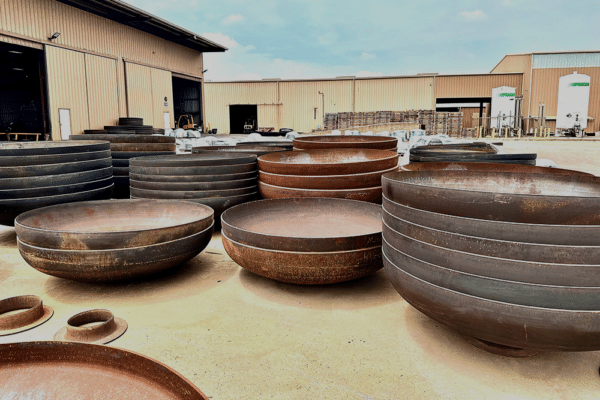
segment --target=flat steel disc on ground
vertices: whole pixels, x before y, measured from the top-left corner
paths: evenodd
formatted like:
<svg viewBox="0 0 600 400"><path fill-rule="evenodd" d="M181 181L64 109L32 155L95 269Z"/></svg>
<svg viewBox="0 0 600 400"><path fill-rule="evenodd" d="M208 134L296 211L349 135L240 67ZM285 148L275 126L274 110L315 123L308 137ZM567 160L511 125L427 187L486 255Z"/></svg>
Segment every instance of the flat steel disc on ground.
<svg viewBox="0 0 600 400"><path fill-rule="evenodd" d="M176 151L176 143L147 143L110 143L110 148L111 152L129 152L152 151Z"/></svg>
<svg viewBox="0 0 600 400"><path fill-rule="evenodd" d="M19 240L30 245L47 248L69 250L97 250L146 246L170 241L195 234L204 230L213 224L214 211L209 207L193 202L170 200L109 200L107 201L91 201L57 205L40 208L19 215L15 221L15 229Z"/></svg>
<svg viewBox="0 0 600 400"><path fill-rule="evenodd" d="M112 157L109 149L103 151L78 153L42 155L20 156L0 156L0 167L13 167L26 166L43 165L69 163L75 162L95 160L103 159Z"/></svg>
<svg viewBox="0 0 600 400"><path fill-rule="evenodd" d="M420 171L433 170L456 171L486 171L503 172L524 173L539 174L564 175L595 176L589 173L573 170L557 168L539 167L526 165L514 164L484 163L438 162L420 162L418 163L413 163L402 166L401 169L407 171Z"/></svg>
<svg viewBox="0 0 600 400"><path fill-rule="evenodd" d="M321 149L357 148L368 149L378 149L383 150L397 147L397 138L377 136L349 136L319 135L304 135L296 137L293 141L293 147L300 150Z"/></svg>
<svg viewBox="0 0 600 400"><path fill-rule="evenodd" d="M86 140L84 141L58 141L54 142L50 141L32 142L9 142L0 144L0 157L8 156L12 157L19 156L35 156L55 154L66 154L105 151L110 149L110 143L103 141L96 141Z"/></svg>
<svg viewBox="0 0 600 400"><path fill-rule="evenodd" d="M257 186L257 177L247 179L226 181L204 182L158 182L138 181L131 178L130 183L131 187L140 189L172 191L184 191L223 190L244 188Z"/></svg>
<svg viewBox="0 0 600 400"><path fill-rule="evenodd" d="M257 191L257 186L251 186L242 188L221 190L209 190L187 191L154 190L140 189L132 186L130 180L130 192L133 196L145 198L164 199L195 199L217 197L226 197L250 194Z"/></svg>
<svg viewBox="0 0 600 400"><path fill-rule="evenodd" d="M319 175L334 175L357 174L384 170L398 166L398 154L390 151L367 149L333 149L331 150L315 150L282 152L266 154L258 158L258 165L260 170L269 173L287 175L302 175L306 176Z"/></svg>
<svg viewBox="0 0 600 400"><path fill-rule="evenodd" d="M8 167L0 167L0 179L15 178L38 177L73 173L96 170L106 168L112 166L112 161L110 157L94 160L62 163Z"/></svg>
<svg viewBox="0 0 600 400"><path fill-rule="evenodd" d="M150 245L117 249L93 250L70 250L52 249L29 245L17 239L19 251L28 264L39 271L48 275L70 280L92 282L109 282L126 281L136 279L148 278L158 273L180 265L199 254L210 242L213 230L212 225L205 230L192 235L166 242Z"/></svg>
<svg viewBox="0 0 600 400"><path fill-rule="evenodd" d="M262 171L259 171L259 178L263 183L276 186L301 189L324 189L328 190L337 189L354 189L379 186L381 185L381 176L385 173L398 171L398 167L393 167L387 170L371 172L360 174L336 175L307 176L297 175L285 175L273 174Z"/></svg>
<svg viewBox="0 0 600 400"><path fill-rule="evenodd" d="M0 205L5 201L16 200L20 200L30 198L36 198L48 196L54 196L92 190L107 186L113 183L112 174L108 174L108 176L102 179L74 184L40 187L21 189L16 189L0 190Z"/></svg>
<svg viewBox="0 0 600 400"><path fill-rule="evenodd" d="M146 136L140 137L140 135L130 134L86 134L84 135L71 135L70 138L72 140L99 140L108 141L112 143L175 143L176 141L175 137L163 136Z"/></svg>
<svg viewBox="0 0 600 400"><path fill-rule="evenodd" d="M112 153L112 159L129 159L137 157L153 156L166 155L172 155L176 154L175 151L156 151L134 152L128 152L122 151L124 152L116 152Z"/></svg>
<svg viewBox="0 0 600 400"><path fill-rule="evenodd" d="M201 175L168 175L146 174L138 174L130 171L130 178L137 181L150 182L184 183L222 182L227 181L232 181L249 179L257 177L257 171L253 171L241 173L227 174Z"/></svg>
<svg viewBox="0 0 600 400"><path fill-rule="evenodd" d="M465 162L475 162L498 163L525 164L523 165L535 165L535 161L537 157L537 154L499 154L488 153L486 154L452 155L431 155L429 154L425 156L411 154L409 158L411 162L448 162L452 161Z"/></svg>
<svg viewBox="0 0 600 400"><path fill-rule="evenodd" d="M284 147L268 146L244 146L240 147L236 146L203 146L199 147L192 147L192 154L205 154L205 152L217 151L222 152L231 152L237 154L244 154L249 155L253 154L257 156L257 157L266 154L275 152L288 151L288 149Z"/></svg>
<svg viewBox="0 0 600 400"><path fill-rule="evenodd" d="M330 190L318 189L300 189L269 185L259 180L259 190L262 196L267 199L299 198L314 197L339 198L340 199L357 200L379 204L382 202L382 190L381 186L368 188L348 189L334 189Z"/></svg>
<svg viewBox="0 0 600 400"><path fill-rule="evenodd" d="M170 175L174 176L189 175L208 175L212 176L230 174L237 174L251 172L255 171L258 168L256 162L246 164L224 165L209 166L187 167L157 167L135 166L130 162L130 172L138 174L153 175Z"/></svg>
<svg viewBox="0 0 600 400"><path fill-rule="evenodd" d="M60 399L65 400L77 400L91 398L114 400L127 398L138 399L209 400L206 396L189 380L165 364L137 353L108 346L83 343L50 341L0 344L0 359L4 360L0 367L0 393L15 394L20 398L34 398L40 400Z"/></svg>
<svg viewBox="0 0 600 400"><path fill-rule="evenodd" d="M401 204L434 212L472 218L524 223L577 225L582 223L580 217L583 213L590 216L597 213L589 223L600 224L600 215L597 211L600 204L600 181L596 177L480 171L403 171L384 174L382 178L383 192L386 197Z"/></svg>
<svg viewBox="0 0 600 400"><path fill-rule="evenodd" d="M593 351L600 350L600 311L583 311L555 309L518 305L480 298L475 296L464 294L429 283L406 272L394 265L384 254L385 271L398 293L411 305L429 317L466 335L494 343L517 348L544 351Z"/></svg>
<svg viewBox="0 0 600 400"><path fill-rule="evenodd" d="M381 206L366 202L331 198L292 198L288 199L264 200L242 204L231 208L221 215L222 231L231 239L242 244L266 249L305 252L321 252L354 250L381 245L381 224L382 210Z"/></svg>
<svg viewBox="0 0 600 400"><path fill-rule="evenodd" d="M271 279L288 283L314 285L332 284L360 278L375 272L382 267L382 259L381 246L347 251L319 252L297 252L270 250L246 245L233 241L222 233L222 239L224 247L229 256L239 265L245 269L258 275Z"/></svg>
<svg viewBox="0 0 600 400"><path fill-rule="evenodd" d="M142 126L143 124L143 118L137 117L120 117L119 120L119 124L120 126L124 125L135 126Z"/></svg>
<svg viewBox="0 0 600 400"><path fill-rule="evenodd" d="M211 152L200 154L183 154L163 156L142 157L133 159L129 162L131 166L152 167L191 167L214 166L236 165L253 163L256 164L256 155L239 154L227 152Z"/></svg>
<svg viewBox="0 0 600 400"><path fill-rule="evenodd" d="M247 147L262 146L279 147L284 147L287 151L291 151L293 147L293 142L288 140L283 140L279 141L273 140L271 141L266 141L244 142L238 142L235 147L240 148Z"/></svg>
<svg viewBox="0 0 600 400"><path fill-rule="evenodd" d="M10 196L10 190L17 189L32 189L53 186L58 186L88 182L112 176L112 167L110 166L104 168L78 172L68 173L56 175L46 175L30 177L12 178L0 178L0 196L5 196L1 198L7 198L6 195Z"/></svg>

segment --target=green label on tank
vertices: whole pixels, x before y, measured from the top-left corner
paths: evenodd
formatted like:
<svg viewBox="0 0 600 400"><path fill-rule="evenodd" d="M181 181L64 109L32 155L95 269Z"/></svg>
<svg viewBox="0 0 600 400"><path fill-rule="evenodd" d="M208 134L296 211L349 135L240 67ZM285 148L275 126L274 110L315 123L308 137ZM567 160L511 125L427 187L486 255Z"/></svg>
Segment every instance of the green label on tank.
<svg viewBox="0 0 600 400"><path fill-rule="evenodd" d="M570 86L589 86L590 84L586 82L583 82L579 83L571 83Z"/></svg>
<svg viewBox="0 0 600 400"><path fill-rule="evenodd" d="M500 92L499 97L515 97L515 93L501 93Z"/></svg>

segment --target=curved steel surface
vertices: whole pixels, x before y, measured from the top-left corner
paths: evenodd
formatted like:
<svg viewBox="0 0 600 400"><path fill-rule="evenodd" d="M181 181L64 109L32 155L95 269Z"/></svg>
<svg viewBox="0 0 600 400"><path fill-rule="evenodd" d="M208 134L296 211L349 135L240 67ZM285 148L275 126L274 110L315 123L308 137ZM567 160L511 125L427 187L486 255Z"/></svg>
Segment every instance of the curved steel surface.
<svg viewBox="0 0 600 400"><path fill-rule="evenodd" d="M507 173L484 171L422 171L410 172L402 171L383 175L382 180L383 192L386 197L401 204L434 212L473 218L525 223L578 225L586 223L600 223L600 213L593 214L600 204L600 181L597 177ZM591 221L580 221L582 213L591 217Z"/></svg>
<svg viewBox="0 0 600 400"><path fill-rule="evenodd" d="M0 367L0 393L15 393L21 398L77 400L89 398L112 400L131 398L153 400L165 399L182 400L209 400L196 386L183 376L168 366L158 361L137 353L108 346L84 343L48 341L40 342L8 343L0 345L0 359L4 360Z"/></svg>
<svg viewBox="0 0 600 400"><path fill-rule="evenodd" d="M375 149L379 149L383 150L397 147L397 138L377 136L345 136L323 135L308 135L306 136L298 136L293 141L293 147L300 150L318 149L349 148Z"/></svg>
<svg viewBox="0 0 600 400"><path fill-rule="evenodd" d="M173 155L177 153L174 151L141 151L137 152L135 151L131 152L127 151L121 151L117 152L112 152L112 159L129 159L137 157L155 156L164 155Z"/></svg>
<svg viewBox="0 0 600 400"><path fill-rule="evenodd" d="M305 252L345 251L381 246L381 221L382 211L381 206L366 202L328 198L293 198L291 199L263 200L242 204L229 209L221 215L222 232L232 240L243 244L264 249Z"/></svg>
<svg viewBox="0 0 600 400"><path fill-rule="evenodd" d="M580 287L534 284L509 280L502 280L475 274L469 274L422 261L396 249L384 240L382 249L389 261L398 268L418 278L435 285L461 293L471 295L485 299L535 307L570 310L591 311L600 311L600 305L598 301L600 287Z"/></svg>
<svg viewBox="0 0 600 400"><path fill-rule="evenodd" d="M336 149L332 150L314 150L271 153L258 157L259 170L269 173L288 175L301 175L305 176L318 175L340 175L365 173L385 170L398 166L398 154L391 151L368 149Z"/></svg>
<svg viewBox="0 0 600 400"><path fill-rule="evenodd" d="M20 241L29 245L46 248L68 250L98 250L137 247L162 243L189 236L204 230L213 224L214 211L209 207L193 202L170 200L108 200L106 201L93 201L63 204L40 208L19 215L15 220L15 230Z"/></svg>
<svg viewBox="0 0 600 400"><path fill-rule="evenodd" d="M205 154L205 152L217 151L224 152L230 152L238 154L246 154L248 155L253 154L257 156L257 157L266 154L276 152L288 151L288 149L284 147L268 146L244 146L240 147L236 146L201 146L197 147L192 147L192 154Z"/></svg>
<svg viewBox="0 0 600 400"><path fill-rule="evenodd" d="M331 190L311 189L298 189L269 185L259 180L258 183L259 191L264 198L269 199L297 198L316 197L321 197L357 200L379 204L381 204L382 198L381 186L368 188L350 189L335 189Z"/></svg>
<svg viewBox="0 0 600 400"><path fill-rule="evenodd" d="M163 156L144 157L136 158L130 160L130 166L151 167L203 167L247 164L252 163L256 164L256 155L239 154L226 152L210 152L201 154L182 154Z"/></svg>
<svg viewBox="0 0 600 400"><path fill-rule="evenodd" d="M99 151L94 151L79 153L58 154L38 155L10 156L0 156L0 167L14 168L24 166L33 166L53 164L60 164L102 159L111 158L111 153L109 149Z"/></svg>
<svg viewBox="0 0 600 400"><path fill-rule="evenodd" d="M533 307L506 303L464 294L429 283L410 274L395 266L383 255L385 271L396 290L408 303L429 317L466 335L494 343L517 348L544 351L591 351L600 350L600 312L596 311L567 310Z"/></svg>
<svg viewBox="0 0 600 400"><path fill-rule="evenodd" d="M15 218L22 213L33 209L56 204L76 202L80 201L109 199L114 189L114 183L107 186L97 189L82 192L78 192L52 196L47 196L32 198L24 198L5 200L0 200L0 225L13 226Z"/></svg>
<svg viewBox="0 0 600 400"><path fill-rule="evenodd" d="M545 263L570 264L592 264L600 261L600 244L593 246L579 246L539 244L489 239L481 237L465 235L430 228L426 226L410 222L392 215L384 209L383 222L395 231L404 235L420 241L432 244L449 249L467 252L484 256Z"/></svg>
<svg viewBox="0 0 600 400"><path fill-rule="evenodd" d="M171 175L149 174L140 174L130 171L130 178L137 181L152 182L161 182L184 183L218 182L243 180L257 177L257 170L241 173L225 174L197 175Z"/></svg>
<svg viewBox="0 0 600 400"><path fill-rule="evenodd" d="M243 142L238 142L235 146L239 148L246 147L263 146L278 147L284 147L287 151L291 151L293 147L293 142L288 140L278 141L273 140L271 141L265 141Z"/></svg>
<svg viewBox="0 0 600 400"><path fill-rule="evenodd" d="M131 152L154 151L176 151L176 143L110 143L110 148L111 152Z"/></svg>
<svg viewBox="0 0 600 400"><path fill-rule="evenodd" d="M257 184L257 180L255 176L254 178L226 181L204 182L158 182L138 181L131 178L130 183L131 187L141 189L152 190L175 191L202 191L238 189L250 187L256 188Z"/></svg>
<svg viewBox="0 0 600 400"><path fill-rule="evenodd" d="M250 186L236 189L214 190L181 191L159 190L153 190L141 189L131 186L131 180L130 183L130 192L133 196L146 198L165 199L196 199L216 197L226 197L249 194L257 191L257 186Z"/></svg>
<svg viewBox="0 0 600 400"><path fill-rule="evenodd" d="M545 285L592 287L600 287L600 264L569 264L545 263L484 256L462 251L448 249L411 238L393 230L383 222L382 237L395 248L420 260L447 268L466 273L480 275L492 278Z"/></svg>
<svg viewBox="0 0 600 400"><path fill-rule="evenodd" d="M6 336L19 333L33 328L42 324L50 319L53 314L53 310L42 302L40 297L33 295L21 295L0 300L0 336Z"/></svg>
<svg viewBox="0 0 600 400"><path fill-rule="evenodd" d="M110 143L103 141L98 141L86 140L84 141L49 141L27 142L8 142L0 144L0 157L7 156L24 156L39 155L62 154L105 151L110 149Z"/></svg>
<svg viewBox="0 0 600 400"><path fill-rule="evenodd" d="M19 189L27 189L42 188L52 186L66 185L87 182L112 176L112 166L109 166L99 169L54 175L46 175L29 177L9 178L0 178L0 198L7 198L3 195L7 194L10 198L10 191L14 189L17 194Z"/></svg>
<svg viewBox="0 0 600 400"><path fill-rule="evenodd" d="M189 167L154 167L140 166L134 165L130 160L130 172L138 174L153 175L169 175L173 176L190 175L214 175L237 174L256 171L257 167L256 162L246 164L226 165L205 166Z"/></svg>
<svg viewBox="0 0 600 400"><path fill-rule="evenodd" d="M113 183L112 174L105 174L105 177L97 180L73 184L22 189L16 189L0 190L0 205L4 204L8 201L19 201L31 198L37 198L49 196L55 196L92 190L105 187Z"/></svg>
<svg viewBox="0 0 600 400"><path fill-rule="evenodd" d="M22 256L29 265L43 273L60 278L78 281L97 282L113 282L148 277L152 275L179 265L201 253L210 241L213 230L212 224L209 228L189 236L153 245L116 249L94 250L70 250L52 249L29 245L17 239L18 247Z"/></svg>
<svg viewBox="0 0 600 400"><path fill-rule="evenodd" d="M383 208L393 215L411 222L417 222L430 228L471 236L481 236L491 239L508 241L554 245L591 246L599 245L597 234L600 230L600 225L565 225L531 224L497 221L462 217L432 212L406 206L399 204L388 199L383 195ZM583 221L591 218L582 213L578 220Z"/></svg>
<svg viewBox="0 0 600 400"><path fill-rule="evenodd" d="M84 161L53 164L32 165L24 166L0 167L0 182L5 179L16 178L22 179L23 178L38 177L56 175L75 173L78 173L111 167L113 159L112 161L110 157L100 159Z"/></svg>
<svg viewBox="0 0 600 400"><path fill-rule="evenodd" d="M450 162L421 162L419 163L413 163L402 166L401 169L407 171L426 171L433 170L456 171L484 171L505 172L522 173L539 174L562 175L594 176L595 175L579 171L559 168L540 167L527 165L515 164L489 163L472 163Z"/></svg>
<svg viewBox="0 0 600 400"><path fill-rule="evenodd" d="M338 175L305 176L301 175L284 175L268 173L263 171L259 171L259 179L263 182L270 185L301 189L353 189L373 187L381 185L381 176L386 173L398 171L398 167L396 166L386 170L358 174Z"/></svg>
<svg viewBox="0 0 600 400"><path fill-rule="evenodd" d="M382 259L381 246L350 251L320 252L289 252L263 249L242 244L229 239L226 235L222 234L222 239L224 247L229 256L239 265L249 271L267 278L283 282L298 284L315 285L332 284L356 279L373 273L382 267Z"/></svg>
<svg viewBox="0 0 600 400"><path fill-rule="evenodd" d="M70 140L97 140L108 141L112 143L176 143L176 138L167 136L140 135L132 134L77 134L75 135L70 135Z"/></svg>

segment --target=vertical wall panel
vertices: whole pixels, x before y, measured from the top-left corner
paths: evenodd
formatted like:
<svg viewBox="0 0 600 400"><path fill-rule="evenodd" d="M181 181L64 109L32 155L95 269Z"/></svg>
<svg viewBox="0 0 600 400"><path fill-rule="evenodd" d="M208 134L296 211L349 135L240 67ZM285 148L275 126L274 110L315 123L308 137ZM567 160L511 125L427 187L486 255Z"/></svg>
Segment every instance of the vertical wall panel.
<svg viewBox="0 0 600 400"><path fill-rule="evenodd" d="M47 67L50 119L53 140L61 140L59 121L59 108L70 109L71 123L71 133L76 134L83 133L83 129L89 129L89 119L86 80L85 58L83 53L72 51L47 45L45 54Z"/></svg>
<svg viewBox="0 0 600 400"><path fill-rule="evenodd" d="M117 61L113 59L86 54L85 57L89 111L90 129L102 129L104 125L114 125L118 124L119 112L119 102L117 88Z"/></svg>
<svg viewBox="0 0 600 400"><path fill-rule="evenodd" d="M493 88L503 86L516 87L516 96L521 96L522 92L523 74L497 74L475 75L435 76L435 98L446 98L491 97Z"/></svg>
<svg viewBox="0 0 600 400"><path fill-rule="evenodd" d="M128 113L130 117L139 117L143 118L145 124L152 125L154 121L153 105L151 68L131 63L125 63L126 79L126 86Z"/></svg>
<svg viewBox="0 0 600 400"><path fill-rule="evenodd" d="M355 91L356 101L355 111L361 111L365 112L376 111L401 111L415 109L434 109L435 106L433 77L429 76L423 77L405 77L382 79L364 79L356 80L356 87Z"/></svg>
<svg viewBox="0 0 600 400"><path fill-rule="evenodd" d="M164 128L164 112L170 112L170 126L174 128L174 108L172 82L172 77L171 72L157 69L151 67L152 94L153 106L153 122L148 121L148 125L152 124L156 128ZM167 99L167 106L165 106L165 96Z"/></svg>

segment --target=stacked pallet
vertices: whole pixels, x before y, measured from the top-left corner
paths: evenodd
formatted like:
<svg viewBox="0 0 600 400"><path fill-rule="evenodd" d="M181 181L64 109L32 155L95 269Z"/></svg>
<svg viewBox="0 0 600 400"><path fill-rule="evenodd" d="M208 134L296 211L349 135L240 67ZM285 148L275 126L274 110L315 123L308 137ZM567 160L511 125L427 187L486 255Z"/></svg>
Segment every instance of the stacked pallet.
<svg viewBox="0 0 600 400"><path fill-rule="evenodd" d="M447 134L453 137L457 137L462 135L463 127L463 113L448 113L448 119Z"/></svg>
<svg viewBox="0 0 600 400"><path fill-rule="evenodd" d="M354 113L350 112L341 112L343 113L338 113L337 125L337 129L344 129L352 127L351 122L351 118Z"/></svg>
<svg viewBox="0 0 600 400"><path fill-rule="evenodd" d="M365 125L364 113L360 112L358 113L352 113L351 118L351 126L354 127L361 126Z"/></svg>
<svg viewBox="0 0 600 400"><path fill-rule="evenodd" d="M376 119L375 121L376 115L376 113L374 112L365 112L364 115L364 125L375 125L376 123Z"/></svg>
<svg viewBox="0 0 600 400"><path fill-rule="evenodd" d="M393 111L391 117L391 123L401 123L405 121L406 112L402 111Z"/></svg>
<svg viewBox="0 0 600 400"><path fill-rule="evenodd" d="M327 130L331 130L338 129L338 124L337 122L338 118L338 114L332 113L326 113L324 119L324 129Z"/></svg>

